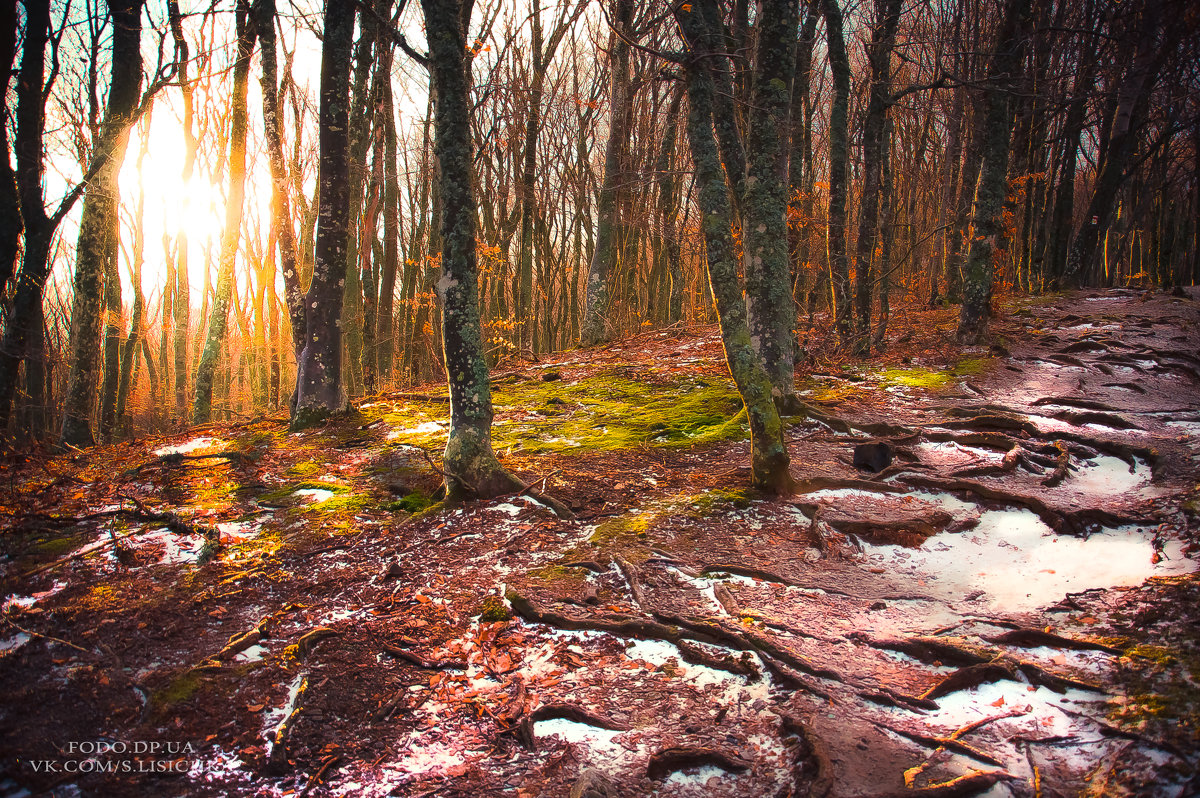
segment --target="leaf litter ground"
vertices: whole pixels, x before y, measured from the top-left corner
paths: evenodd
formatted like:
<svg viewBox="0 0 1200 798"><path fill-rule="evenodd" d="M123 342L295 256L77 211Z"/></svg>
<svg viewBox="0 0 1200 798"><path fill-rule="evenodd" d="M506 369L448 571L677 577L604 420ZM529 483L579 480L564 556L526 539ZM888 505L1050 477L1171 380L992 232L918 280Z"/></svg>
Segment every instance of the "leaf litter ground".
<svg viewBox="0 0 1200 798"><path fill-rule="evenodd" d="M888 796L1195 795L1200 654L1196 621L1197 456L1200 452L1200 316L1194 299L1114 291L1016 302L998 319L991 349L955 348L948 310L906 313L886 355L869 366L844 358L818 333L804 337L810 365L797 384L809 412L790 420L789 442L800 493L770 501L746 491L748 444L714 328L678 328L497 374L495 444L506 465L574 511L567 521L527 493L455 508L431 507L446 424L444 388L373 396L353 419L294 435L280 416L54 457L12 454L5 466L0 751L5 795L505 795ZM850 454L862 442L885 442L893 460L877 474L854 469ZM127 750L81 756L78 743L124 743ZM136 741L160 743L159 752L130 751Z"/></svg>

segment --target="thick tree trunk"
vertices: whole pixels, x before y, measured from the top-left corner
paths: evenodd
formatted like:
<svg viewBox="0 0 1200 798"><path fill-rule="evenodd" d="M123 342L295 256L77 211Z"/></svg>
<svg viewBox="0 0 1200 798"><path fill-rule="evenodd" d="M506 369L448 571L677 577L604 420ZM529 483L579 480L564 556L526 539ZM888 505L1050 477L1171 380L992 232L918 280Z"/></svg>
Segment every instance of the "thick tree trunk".
<svg viewBox="0 0 1200 798"><path fill-rule="evenodd" d="M490 431L493 414L487 363L483 348L479 313L476 250L476 212L472 174L473 149L470 130L470 83L466 52L466 22L470 15L471 0L422 0L436 97L435 141L441 201L442 272L436 288L443 307L443 347L451 402L449 437L443 459L447 496L452 500L491 497L522 488L522 483L501 467L493 451Z"/></svg>
<svg viewBox="0 0 1200 798"><path fill-rule="evenodd" d="M829 143L830 156L827 249L836 330L842 342L848 343L851 333L851 299L848 252L846 238L849 189L849 116L850 66L844 38L842 13L837 0L820 0L826 26L829 63L833 78L834 94L830 115Z"/></svg>
<svg viewBox="0 0 1200 798"><path fill-rule="evenodd" d="M142 67L140 48L142 0L114 0L110 7L113 24L111 79L106 109L96 156L105 160L86 190L76 251L76 268L73 283L70 368L61 435L62 444L79 447L93 445L92 413L99 386L101 322L101 284L107 258L111 250L110 237L116 234L118 206L118 176L124 160L129 131L139 99Z"/></svg>
<svg viewBox="0 0 1200 798"><path fill-rule="evenodd" d="M987 340L994 275L994 257L1002 230L1002 212L1007 190L1007 175L1012 124L1012 93L1016 76L1022 63L1026 37L1023 28L1030 6L1030 0L1008 0L1004 19L989 70L984 112L981 116L976 134L983 142L981 168L975 196L969 251L965 266L964 293L957 333L959 343L980 344Z"/></svg>
<svg viewBox="0 0 1200 798"><path fill-rule="evenodd" d="M750 335L773 385L776 400L786 403L795 392L793 334L795 314L787 244L788 168L787 134L799 9L795 0L763 0L758 7L754 77L747 134L747 174L742 202L743 262L747 291Z"/></svg>
<svg viewBox="0 0 1200 798"><path fill-rule="evenodd" d="M45 122L43 88L50 19L49 0L31 0L26 6L25 35L17 81L16 129L14 143L17 166L13 186L18 195L12 208L0 218L6 236L12 235L12 251L3 257L17 257L23 227L25 237L20 269L0 349L0 436L6 433L17 386L21 360L32 357L32 348L36 342L40 354L43 331L43 292L49 273L49 250L56 222L47 217L44 205L43 185L44 171L43 143ZM9 167L9 153L6 145L3 151L5 169ZM7 145L7 128L6 124L3 142Z"/></svg>
<svg viewBox="0 0 1200 798"><path fill-rule="evenodd" d="M817 25L820 15L816 5L809 2L796 51L790 108L789 132L790 140L789 178L790 202L788 233L793 300L798 301L813 290L809 247L810 232L813 225L813 202L814 182L811 109L812 105L812 59Z"/></svg>
<svg viewBox="0 0 1200 798"><path fill-rule="evenodd" d="M318 213L313 274L306 298L306 326L305 345L299 360L295 404L292 416L292 429L302 429L334 414L344 412L348 405L342 382L342 315L350 222L347 211L350 202L349 149L350 64L356 8L351 0L326 0L320 88L319 137L320 153Z"/></svg>
<svg viewBox="0 0 1200 798"><path fill-rule="evenodd" d="M618 195L622 190L622 155L630 133L632 100L631 83L629 72L629 46L621 37L613 35L610 48L611 96L611 122L605 151L604 174L597 205L596 243L586 279L584 316L581 326L581 343L590 346L608 339L610 332L608 321L610 283L622 251L619 233L620 228ZM633 0L616 0L613 21L628 36L632 25L634 6Z"/></svg>
<svg viewBox="0 0 1200 798"><path fill-rule="evenodd" d="M236 16L238 58L234 63L229 148L229 167L230 183L219 260L218 279L205 342L196 373L192 423L205 424L211 420L215 373L227 336L229 307L234 287L245 193L248 77L255 36L255 25L251 18L248 0L239 0Z"/></svg>
<svg viewBox="0 0 1200 798"><path fill-rule="evenodd" d="M705 8L697 12L676 8L676 18L693 54L687 70L689 108L687 128L700 193L701 225L704 235L710 283L720 323L727 361L733 378L746 408L751 432L751 475L754 485L769 492L787 493L794 484L789 472L790 461L783 433L783 425L774 401L772 383L752 342L741 284L738 278L738 259L732 231L733 210L721 157L714 139L714 82L711 75L715 55L724 51L715 44L719 34L706 23ZM694 8L712 1L698 0Z"/></svg>

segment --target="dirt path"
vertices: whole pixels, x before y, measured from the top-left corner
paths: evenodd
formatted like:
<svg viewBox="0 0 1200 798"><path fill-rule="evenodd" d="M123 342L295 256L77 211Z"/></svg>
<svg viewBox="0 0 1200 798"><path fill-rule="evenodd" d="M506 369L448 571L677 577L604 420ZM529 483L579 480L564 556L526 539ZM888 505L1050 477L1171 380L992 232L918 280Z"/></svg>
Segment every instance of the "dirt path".
<svg viewBox="0 0 1200 798"><path fill-rule="evenodd" d="M444 410L436 388L373 399L354 423L294 437L274 418L55 459L9 463L0 662L1 794L90 795L480 795L911 796L1196 795L1200 662L1195 565L1200 417L1200 308L1195 300L1117 291L1023 302L1000 320L992 350L960 351L946 343L946 315L912 313L883 365L867 369L828 358L800 386L813 411L790 426L794 469L805 490L783 502L744 493L746 450L713 329L655 333L604 350L570 354L498 380L497 444L511 466L575 510L565 521L528 496L417 515L438 480L421 450L437 451ZM853 466L859 444L871 449L873 470ZM88 757L79 742L125 746Z"/></svg>

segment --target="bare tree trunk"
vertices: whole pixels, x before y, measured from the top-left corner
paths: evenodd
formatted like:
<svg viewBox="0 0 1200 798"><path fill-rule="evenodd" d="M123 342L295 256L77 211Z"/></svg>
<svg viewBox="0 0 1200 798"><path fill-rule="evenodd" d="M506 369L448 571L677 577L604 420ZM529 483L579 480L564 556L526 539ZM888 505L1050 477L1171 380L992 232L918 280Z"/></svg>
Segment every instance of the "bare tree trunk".
<svg viewBox="0 0 1200 798"><path fill-rule="evenodd" d="M783 426L774 400L772 382L752 341L738 273L737 255L732 232L734 213L722 161L714 139L714 126L734 123L729 118L717 124L712 70L724 68L713 63L723 53L718 30L712 24L716 17L713 0L698 0L693 5L699 12L677 9L676 19L692 52L687 67L689 109L687 127L697 177L709 276L730 371L747 411L751 434L751 477L754 485L770 492L788 493L794 484L789 472L790 460L783 434Z"/></svg>
<svg viewBox="0 0 1200 798"><path fill-rule="evenodd" d="M248 77L251 57L256 36L248 0L238 0L236 17L237 39L237 59L234 64L229 149L229 167L230 183L220 253L216 293L209 318L208 332L196 373L192 423L203 424L211 421L215 371L227 337L229 307L235 283L234 271L238 253L245 193Z"/></svg>
<svg viewBox="0 0 1200 798"><path fill-rule="evenodd" d="M629 68L629 45L615 33L610 46L611 96L611 118L609 136L606 146L603 183L598 197L596 242L587 277L584 317L581 327L581 343L591 345L607 340L610 333L607 317L610 301L609 284L620 257L618 194L621 190L622 156L629 133L632 101ZM614 24L628 37L631 29L634 9L633 0L615 0Z"/></svg>
<svg viewBox="0 0 1200 798"><path fill-rule="evenodd" d="M297 363L304 344L305 321L304 291L299 270L297 247L290 204L289 176L283 153L275 29L275 0L256 0L254 4L255 20L260 42L262 65L262 86L264 130L272 183L272 210L284 282L285 299L292 328L292 350Z"/></svg>
<svg viewBox="0 0 1200 798"><path fill-rule="evenodd" d="M436 90L435 147L438 163L441 200L442 261L437 290L443 306L443 344L451 403L449 440L443 457L447 496L453 500L491 497L522 488L522 483L501 467L492 449L490 428L493 416L489 376L480 327L476 251L476 210L471 169L473 152L470 130L469 101L470 81L466 53L466 28L473 0L422 0L429 48L429 62Z"/></svg>
<svg viewBox="0 0 1200 798"><path fill-rule="evenodd" d="M320 86L320 156L318 214L313 275L306 298L306 325L305 344L298 366L295 407L292 416L292 429L301 429L347 409L348 404L342 381L342 316L350 220L347 213L351 191L349 175L349 118L351 46L355 19L355 7L352 0L326 0Z"/></svg>
<svg viewBox="0 0 1200 798"><path fill-rule="evenodd" d="M862 138L863 166L862 192L855 262L857 320L856 331L856 348L859 354L866 355L870 353L872 337L871 326L880 207L883 182L882 177L885 152L889 145L886 136L888 111L891 101L891 58L900 12L900 0L876 0L876 23L868 50L870 69L870 87Z"/></svg>
<svg viewBox="0 0 1200 798"><path fill-rule="evenodd" d="M1008 0L1005 15L989 69L984 112L981 116L976 134L983 142L980 174L976 190L969 250L965 268L964 293L957 333L959 343L980 344L987 339L994 277L993 258L1002 229L1002 214L1007 188L1007 175L1012 125L1012 91L1023 59L1026 37L1023 29L1029 12L1030 0Z"/></svg>
<svg viewBox="0 0 1200 798"><path fill-rule="evenodd" d="M787 241L788 171L787 131L794 64L798 10L796 0L762 0L758 7L754 72L747 135L747 174L742 204L743 265L746 278L750 334L774 387L775 400L783 406L795 395L793 333L796 311L792 295Z"/></svg>
<svg viewBox="0 0 1200 798"><path fill-rule="evenodd" d="M142 0L114 0L110 7L113 22L112 73L106 110L96 157L105 158L103 165L86 189L77 247L72 313L70 370L61 435L62 444L79 447L93 445L92 410L99 386L101 321L101 281L111 249L110 237L115 235L119 192L117 179L123 162L132 118L138 104L142 69L140 46Z"/></svg>
<svg viewBox="0 0 1200 798"><path fill-rule="evenodd" d="M821 0L826 27L829 64L833 76L834 96L831 110L829 136L830 145L828 228L828 261L836 328L842 343L848 342L851 334L851 299L848 255L846 237L849 188L849 114L850 66L844 38L842 13L837 0Z"/></svg>

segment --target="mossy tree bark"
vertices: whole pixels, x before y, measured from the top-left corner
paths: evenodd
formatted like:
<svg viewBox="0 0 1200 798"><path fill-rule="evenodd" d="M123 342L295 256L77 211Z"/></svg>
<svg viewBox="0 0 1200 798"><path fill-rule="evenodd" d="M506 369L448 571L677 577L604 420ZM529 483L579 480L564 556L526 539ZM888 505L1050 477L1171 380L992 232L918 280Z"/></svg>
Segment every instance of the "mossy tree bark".
<svg viewBox="0 0 1200 798"><path fill-rule="evenodd" d="M247 110L248 79L251 57L256 36L256 27L251 17L248 0L238 0L235 22L237 34L237 59L234 64L230 119L229 162L230 183L220 249L218 279L205 343L196 372L192 422L203 425L211 420L214 383L218 361L227 337L229 308L234 286L234 271L238 253L244 203L246 172Z"/></svg>
<svg viewBox="0 0 1200 798"><path fill-rule="evenodd" d="M758 7L754 73L748 117L746 153L747 173L742 204L743 245L751 340L760 355L773 386L776 400L785 402L795 393L793 332L796 317L789 269L787 223L788 189L788 157L787 136L798 21L798 3L794 0L762 0Z"/></svg>
<svg viewBox="0 0 1200 798"><path fill-rule="evenodd" d="M783 434L784 428L774 401L772 382L752 341L745 302L738 274L738 258L731 225L735 217L720 153L714 137L714 95L718 92L711 71L724 68L714 56L724 51L719 41L720 29L709 24L716 18L713 0L699 0L685 8L683 3L675 6L675 16L691 52L687 67L688 112L687 132L695 166L710 283L719 319L728 366L747 410L751 436L751 478L756 487L775 493L787 493L795 486L789 471L790 460Z"/></svg>
<svg viewBox="0 0 1200 798"><path fill-rule="evenodd" d="M318 209L313 273L305 301L306 323L305 345L299 360L295 404L292 416L292 429L301 429L347 409L348 404L342 381L342 316L350 219L348 215L350 188L348 156L349 152L350 65L356 7L352 0L326 0L320 83Z"/></svg>
<svg viewBox="0 0 1200 798"><path fill-rule="evenodd" d="M610 285L621 256L619 193L622 189L622 156L630 134L632 99L629 65L629 44L615 33L610 44L611 102L609 137L606 145L603 181L597 200L596 240L585 286L585 303L581 332L581 343L590 346L608 339L607 313L610 302ZM625 36L630 35L635 4L631 0L615 0L613 22Z"/></svg>
<svg viewBox="0 0 1200 798"><path fill-rule="evenodd" d="M957 335L960 344L979 344L987 340L994 274L994 259L1003 224L1002 216L1007 187L1007 175L1013 119L1011 94L1023 57L1025 41L1024 26L1030 7L1030 0L1009 0L989 69L988 86L976 134L983 142L981 167L976 190L969 250L964 270L964 292Z"/></svg>
<svg viewBox="0 0 1200 798"><path fill-rule="evenodd" d="M490 427L493 416L489 377L480 323L476 245L476 211L472 171L473 150L469 114L470 85L466 55L466 29L473 0L422 0L429 48L429 63L436 91L435 143L441 204L442 264L437 289L442 305L443 346L450 397L450 432L444 456L446 491L451 500L491 497L522 488L522 483L501 467L493 451Z"/></svg>
<svg viewBox="0 0 1200 798"><path fill-rule="evenodd" d="M887 114L891 101L891 58L900 12L900 0L876 0L876 22L867 52L870 69L870 88L862 135L863 179L855 262L856 302L855 348L859 354L868 355L871 348L871 326L876 262L879 237L880 208L883 183L883 164L889 144L885 135Z"/></svg>
<svg viewBox="0 0 1200 798"><path fill-rule="evenodd" d="M837 0L821 0L826 29L829 62L833 80L833 99L830 113L829 146L830 151L827 252L836 330L843 343L848 342L851 334L851 299L848 252L846 239L849 187L849 120L850 68L843 30L843 16Z"/></svg>
<svg viewBox="0 0 1200 798"><path fill-rule="evenodd" d="M118 176L123 163L131 126L138 104L142 73L140 45L142 0L115 0L109 5L113 26L111 53L111 81L96 157L102 159L102 165L86 188L76 251L76 267L73 282L70 367L61 434L61 443L77 447L94 445L92 414L99 387L102 283L107 261L114 243L109 240L117 234L117 216L119 205Z"/></svg>

